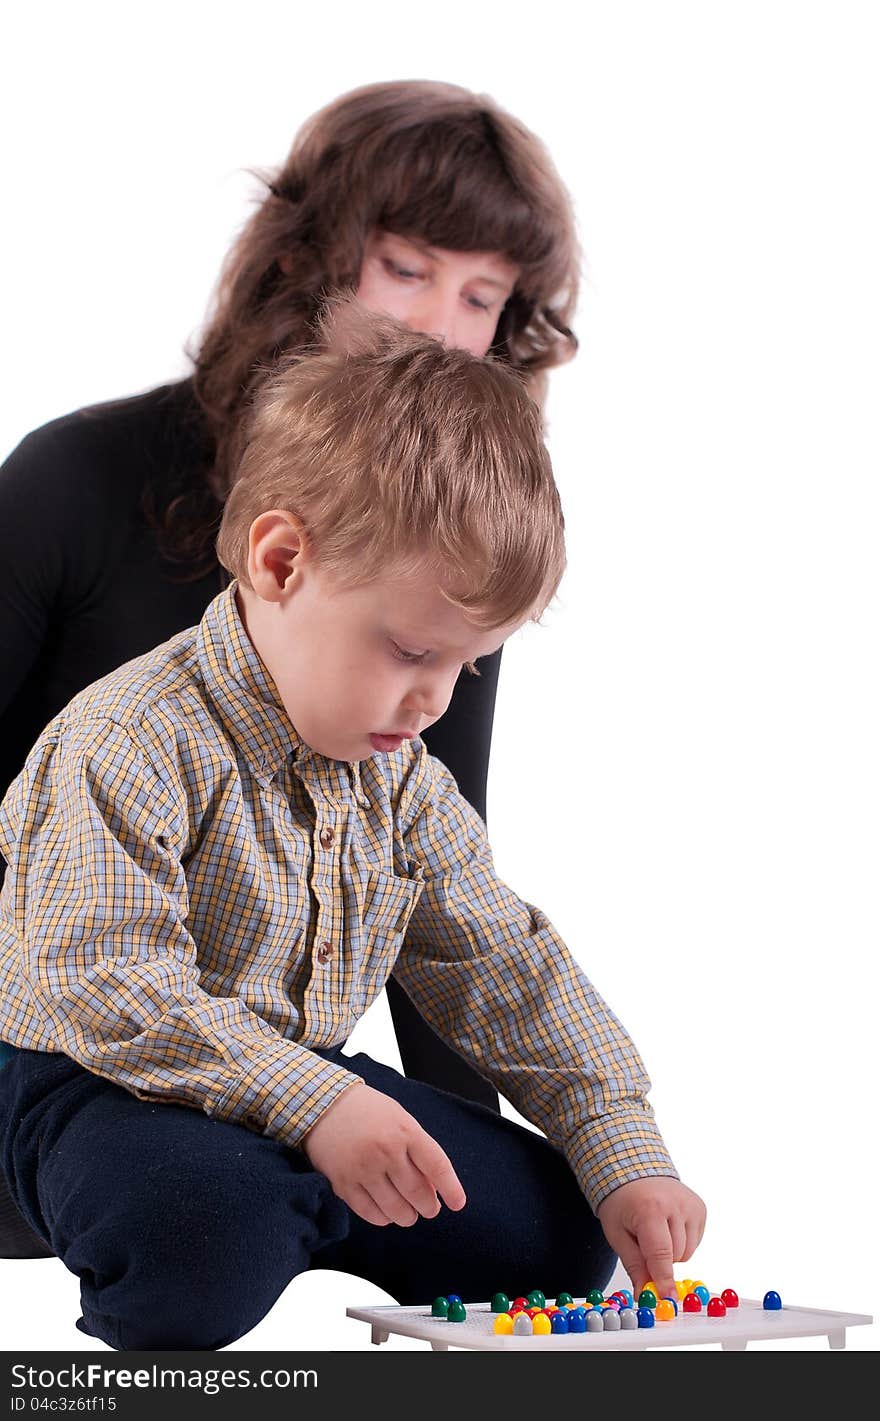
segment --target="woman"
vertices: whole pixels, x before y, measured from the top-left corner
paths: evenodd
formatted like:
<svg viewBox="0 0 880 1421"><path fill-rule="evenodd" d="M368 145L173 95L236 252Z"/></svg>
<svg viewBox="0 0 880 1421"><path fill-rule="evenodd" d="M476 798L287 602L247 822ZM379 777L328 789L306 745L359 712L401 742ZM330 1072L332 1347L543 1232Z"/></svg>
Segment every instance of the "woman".
<svg viewBox="0 0 880 1421"><path fill-rule="evenodd" d="M324 295L350 286L369 309L389 311L411 327L520 369L537 403L543 403L547 370L573 356L578 344L568 325L576 303L579 255L570 200L541 143L488 97L442 82L402 81L365 86L342 96L308 119L224 263L214 308L186 380L57 419L27 436L0 469L0 798L44 726L82 687L197 622L226 581L213 544L229 484L241 419L256 381L282 353L309 346ZM461 791L482 817L500 653L480 662L480 677L461 677L447 712L424 736L428 749L452 770ZM392 979L387 994L406 1074L497 1108L495 1092L433 1034ZM47 1252L16 1214L0 1176L0 1256L39 1256Z"/></svg>

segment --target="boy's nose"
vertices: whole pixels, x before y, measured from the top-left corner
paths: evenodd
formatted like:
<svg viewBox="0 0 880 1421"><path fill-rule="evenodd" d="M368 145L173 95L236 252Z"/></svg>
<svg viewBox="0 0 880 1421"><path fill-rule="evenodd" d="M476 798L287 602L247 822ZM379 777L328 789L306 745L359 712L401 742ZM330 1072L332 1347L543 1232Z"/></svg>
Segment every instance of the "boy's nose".
<svg viewBox="0 0 880 1421"><path fill-rule="evenodd" d="M418 719L423 722L420 729L440 718L449 705L454 687L444 686L424 686L415 690L408 696L404 712L413 724Z"/></svg>

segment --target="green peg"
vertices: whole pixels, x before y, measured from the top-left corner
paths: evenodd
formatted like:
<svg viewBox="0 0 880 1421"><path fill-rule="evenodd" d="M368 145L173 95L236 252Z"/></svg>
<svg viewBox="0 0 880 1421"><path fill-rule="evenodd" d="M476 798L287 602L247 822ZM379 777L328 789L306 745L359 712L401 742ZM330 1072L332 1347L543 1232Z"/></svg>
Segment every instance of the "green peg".
<svg viewBox="0 0 880 1421"><path fill-rule="evenodd" d="M462 1302L454 1302L448 1305L448 1322L464 1322L467 1316L465 1307Z"/></svg>
<svg viewBox="0 0 880 1421"><path fill-rule="evenodd" d="M432 1304L431 1316L438 1318L447 1318L449 1307L446 1297L442 1296L438 1296L434 1300Z"/></svg>
<svg viewBox="0 0 880 1421"><path fill-rule="evenodd" d="M527 1296L527 1301L530 1307L544 1308L546 1305L546 1298L543 1292L537 1289L530 1292Z"/></svg>
<svg viewBox="0 0 880 1421"><path fill-rule="evenodd" d="M586 1301L595 1306L601 1304L604 1300L604 1296L601 1290L597 1289L592 1289L586 1295Z"/></svg>
<svg viewBox="0 0 880 1421"><path fill-rule="evenodd" d="M573 1303L573 1298L571 1294L567 1292L562 1292L557 1296L556 1301L557 1306L561 1307L565 1305L569 1305Z"/></svg>
<svg viewBox="0 0 880 1421"><path fill-rule="evenodd" d="M510 1307L510 1299L504 1292L497 1292L493 1297L491 1305L491 1313L500 1313L507 1312Z"/></svg>
<svg viewBox="0 0 880 1421"><path fill-rule="evenodd" d="M651 1309L655 1309L657 1305L657 1298L654 1292L649 1289L645 1289L639 1294L638 1307L645 1307Z"/></svg>

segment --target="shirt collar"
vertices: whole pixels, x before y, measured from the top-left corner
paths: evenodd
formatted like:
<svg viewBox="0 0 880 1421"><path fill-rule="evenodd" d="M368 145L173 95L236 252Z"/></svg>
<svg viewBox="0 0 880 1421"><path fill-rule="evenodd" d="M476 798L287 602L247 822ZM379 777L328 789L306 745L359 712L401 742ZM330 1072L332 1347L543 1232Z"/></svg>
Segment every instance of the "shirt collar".
<svg viewBox="0 0 880 1421"><path fill-rule="evenodd" d="M208 606L199 625L197 637L197 656L204 683L230 736L240 748L255 778L267 784L288 760L303 766L310 759L340 768L340 762L330 761L314 752L301 737L287 714L274 681L251 641L241 618L235 598L238 581L234 580ZM359 762L345 762L352 790L358 803L364 804Z"/></svg>
<svg viewBox="0 0 880 1421"><path fill-rule="evenodd" d="M258 778L271 779L289 758L297 759L312 752L299 735L286 712L274 681L250 640L234 599L238 581L234 581L208 605L199 626L197 640L197 655L204 683L220 714L226 730L242 751L251 769Z"/></svg>

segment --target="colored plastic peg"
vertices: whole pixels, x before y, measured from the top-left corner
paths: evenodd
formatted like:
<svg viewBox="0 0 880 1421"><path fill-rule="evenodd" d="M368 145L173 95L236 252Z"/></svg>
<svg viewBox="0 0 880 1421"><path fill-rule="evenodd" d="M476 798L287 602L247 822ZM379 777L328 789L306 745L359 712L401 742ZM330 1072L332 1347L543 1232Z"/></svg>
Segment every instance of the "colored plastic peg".
<svg viewBox="0 0 880 1421"><path fill-rule="evenodd" d="M493 1297L491 1305L491 1309L492 1313L506 1313L510 1307L510 1301L507 1295L502 1292L498 1292Z"/></svg>
<svg viewBox="0 0 880 1421"><path fill-rule="evenodd" d="M437 1318L446 1318L448 1314L449 1306L447 1298L443 1296L437 1296L434 1300L432 1304L431 1316Z"/></svg>
<svg viewBox="0 0 880 1421"><path fill-rule="evenodd" d="M766 1293L763 1300L763 1308L766 1310L780 1310L782 1306L781 1298L778 1292L770 1290Z"/></svg>

